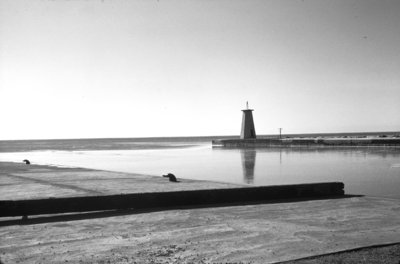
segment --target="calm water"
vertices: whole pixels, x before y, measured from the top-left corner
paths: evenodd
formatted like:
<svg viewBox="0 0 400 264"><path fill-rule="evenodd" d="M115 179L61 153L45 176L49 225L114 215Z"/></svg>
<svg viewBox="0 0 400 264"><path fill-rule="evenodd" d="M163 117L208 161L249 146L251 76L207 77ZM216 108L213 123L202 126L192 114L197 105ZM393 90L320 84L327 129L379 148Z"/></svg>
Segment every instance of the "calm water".
<svg viewBox="0 0 400 264"><path fill-rule="evenodd" d="M129 149L122 149L92 150L56 150L52 147L47 150L4 152L0 152L0 161L14 161L19 162L26 158L37 164L59 165L155 175L161 175L169 172L173 173L179 178L186 178L227 182L255 185L270 185L304 183L331 181L341 181L345 183L345 191L349 194L360 194L387 197L400 198L400 149L359 148L347 149L340 148L329 149L230 149L212 148L209 141L196 140L191 142L186 139L181 142L142 142L138 143L132 142Z"/></svg>

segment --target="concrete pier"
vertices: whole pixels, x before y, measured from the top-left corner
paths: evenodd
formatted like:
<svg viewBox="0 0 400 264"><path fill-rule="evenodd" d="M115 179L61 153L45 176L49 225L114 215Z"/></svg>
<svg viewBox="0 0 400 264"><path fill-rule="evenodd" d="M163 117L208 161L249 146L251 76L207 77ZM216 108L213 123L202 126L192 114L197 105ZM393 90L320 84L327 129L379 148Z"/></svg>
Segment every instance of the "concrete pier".
<svg viewBox="0 0 400 264"><path fill-rule="evenodd" d="M322 199L275 201L252 204L221 204L217 207L191 207L118 211L55 215L32 216L25 220L18 218L0 218L0 261L6 263L163 263L272 263L373 245L400 242L400 200L346 195L335 199ZM77 197L83 194L94 197L99 195L124 193L129 189L139 193L149 190L153 192L171 191L240 188L244 187L239 185L184 180L180 183L172 183L161 177L72 168L63 168L7 163L0 163L0 200L20 195L18 199L42 199L51 195L55 197Z"/></svg>
<svg viewBox="0 0 400 264"><path fill-rule="evenodd" d="M213 147L281 147L285 148L296 147L348 147L366 147L370 146L391 147L400 147L400 138L285 138L281 139L275 138L259 138L257 139L231 139L213 140L212 143Z"/></svg>
<svg viewBox="0 0 400 264"><path fill-rule="evenodd" d="M140 175L71 168L61 168L42 166L35 166L23 164L1 163L7 172L7 168L14 168L14 172L10 170L1 178L6 185L0 185L0 217L21 216L66 213L129 209L146 209L182 206L195 206L219 204L259 202L280 199L290 199L319 198L344 195L344 184L337 182L271 186L253 186L182 179L177 183L170 182L162 177ZM48 192L39 191L44 187Z"/></svg>
<svg viewBox="0 0 400 264"><path fill-rule="evenodd" d="M170 207L183 206L197 206L239 203L259 202L267 202L271 200L284 199L297 199L335 197L344 195L344 184L339 182L331 182L327 183L319 183L288 185L234 188L165 192L135 193L115 195L79 197L37 199L31 200L0 200L0 217L13 216L21 216L79 212L131 209L146 209Z"/></svg>

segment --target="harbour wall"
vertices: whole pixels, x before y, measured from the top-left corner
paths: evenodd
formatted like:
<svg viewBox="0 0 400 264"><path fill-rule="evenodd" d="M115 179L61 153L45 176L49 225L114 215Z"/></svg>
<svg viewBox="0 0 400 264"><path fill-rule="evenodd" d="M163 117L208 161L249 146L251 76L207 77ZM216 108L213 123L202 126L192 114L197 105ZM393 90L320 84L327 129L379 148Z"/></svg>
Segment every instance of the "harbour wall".
<svg viewBox="0 0 400 264"><path fill-rule="evenodd" d="M316 183L289 185L246 187L219 189L165 192L137 193L114 195L76 197L21 200L0 200L0 217L22 216L65 213L131 209L144 209L186 206L194 206L243 203L268 201L280 199L294 199L317 198L340 196L344 196L344 184L341 182L327 182L325 183Z"/></svg>
<svg viewBox="0 0 400 264"><path fill-rule="evenodd" d="M262 138L258 139L229 139L213 140L212 143L213 147L318 147L347 146L351 147L358 146L370 147L368 146L393 147L400 147L400 138L285 138L281 139Z"/></svg>

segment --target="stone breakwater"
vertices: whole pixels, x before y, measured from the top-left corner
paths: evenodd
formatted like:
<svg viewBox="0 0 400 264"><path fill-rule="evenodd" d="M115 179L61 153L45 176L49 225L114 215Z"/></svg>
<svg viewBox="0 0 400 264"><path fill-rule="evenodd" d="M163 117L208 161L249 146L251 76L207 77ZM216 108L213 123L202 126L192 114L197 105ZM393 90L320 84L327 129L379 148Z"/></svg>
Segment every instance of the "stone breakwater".
<svg viewBox="0 0 400 264"><path fill-rule="evenodd" d="M293 138L273 139L261 138L259 139L229 139L213 140L212 143L213 147L333 147L337 146L348 147L368 147L372 146L387 147L400 147L400 138Z"/></svg>

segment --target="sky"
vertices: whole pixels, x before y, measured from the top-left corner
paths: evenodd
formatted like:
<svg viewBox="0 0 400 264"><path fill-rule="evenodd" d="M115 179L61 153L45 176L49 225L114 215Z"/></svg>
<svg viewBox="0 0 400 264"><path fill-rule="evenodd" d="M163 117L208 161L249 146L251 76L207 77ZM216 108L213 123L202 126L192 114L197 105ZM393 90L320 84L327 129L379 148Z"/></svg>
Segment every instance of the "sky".
<svg viewBox="0 0 400 264"><path fill-rule="evenodd" d="M70 138L194 136L223 135L240 135L242 113L247 101L252 109L257 134L275 134L283 127L282 133L322 133L347 132L400 131L400 1L394 0L157 0L0 0L0 139L37 139Z"/></svg>

